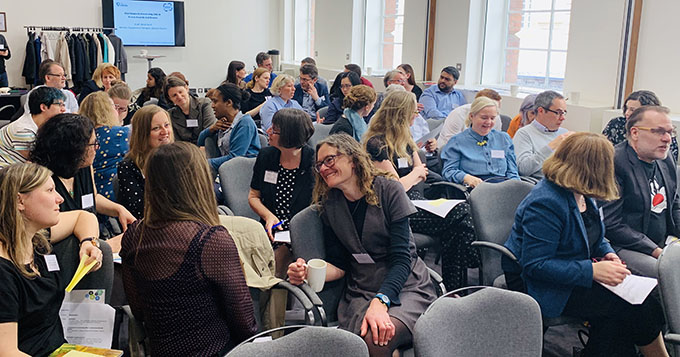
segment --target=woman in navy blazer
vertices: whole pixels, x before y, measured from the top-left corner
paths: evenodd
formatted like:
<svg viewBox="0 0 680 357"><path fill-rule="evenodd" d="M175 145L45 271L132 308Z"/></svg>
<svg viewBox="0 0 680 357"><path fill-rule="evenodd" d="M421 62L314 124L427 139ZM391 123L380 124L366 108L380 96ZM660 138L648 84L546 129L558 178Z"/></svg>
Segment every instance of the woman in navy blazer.
<svg viewBox="0 0 680 357"><path fill-rule="evenodd" d="M603 135L589 133L578 133L572 135L563 142L552 156L545 161L543 168L545 179L538 184L518 207L511 233L505 245L518 259L519 265L504 257L503 266L509 288L516 290L524 290L538 301L544 317L571 316L587 320L591 323L590 339L585 350L586 355L636 356L634 345L639 346L644 355L667 355L660 332L664 322L661 306L655 298L649 297L640 305L631 305L605 288L600 284L619 285L630 272L604 238L604 227L594 199L611 200L617 197L613 166L613 147Z"/></svg>

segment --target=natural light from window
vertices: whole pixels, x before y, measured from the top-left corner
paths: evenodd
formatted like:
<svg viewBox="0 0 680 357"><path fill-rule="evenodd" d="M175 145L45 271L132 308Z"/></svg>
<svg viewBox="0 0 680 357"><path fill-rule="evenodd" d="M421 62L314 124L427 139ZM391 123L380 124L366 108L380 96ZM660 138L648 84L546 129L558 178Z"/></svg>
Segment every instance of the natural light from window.
<svg viewBox="0 0 680 357"><path fill-rule="evenodd" d="M366 2L366 16L365 31L364 54L364 70L368 72L373 72L380 74L396 68L402 61L404 12L405 0L371 0Z"/></svg>

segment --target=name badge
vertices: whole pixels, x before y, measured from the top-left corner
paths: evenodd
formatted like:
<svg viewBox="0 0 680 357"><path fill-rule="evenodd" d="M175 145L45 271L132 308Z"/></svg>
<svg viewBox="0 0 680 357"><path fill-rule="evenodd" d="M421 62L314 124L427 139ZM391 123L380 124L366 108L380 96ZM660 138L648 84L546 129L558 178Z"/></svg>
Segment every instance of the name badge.
<svg viewBox="0 0 680 357"><path fill-rule="evenodd" d="M81 198L81 208L84 209L90 208L94 206L94 196L91 192L90 194L84 195Z"/></svg>
<svg viewBox="0 0 680 357"><path fill-rule="evenodd" d="M369 254L365 253L359 253L355 254L352 254L352 255L356 261L360 264L375 264L374 260L373 260Z"/></svg>
<svg viewBox="0 0 680 357"><path fill-rule="evenodd" d="M604 221L604 217L603 208L601 207L599 207L599 213L601 221Z"/></svg>
<svg viewBox="0 0 680 357"><path fill-rule="evenodd" d="M5 46L4 48L4 44L0 44L0 50L4 50Z"/></svg>
<svg viewBox="0 0 680 357"><path fill-rule="evenodd" d="M408 166L408 162L407 158L401 157L397 159L398 167L399 168L407 168Z"/></svg>
<svg viewBox="0 0 680 357"><path fill-rule="evenodd" d="M276 184L277 182L278 176L278 172L274 171L266 170L265 173L264 178L264 182L272 184Z"/></svg>
<svg viewBox="0 0 680 357"><path fill-rule="evenodd" d="M52 254L48 255L45 255L44 258L49 272L58 271L60 270L56 255Z"/></svg>
<svg viewBox="0 0 680 357"><path fill-rule="evenodd" d="M505 154L504 150L491 150L491 157L494 158L503 159L505 158Z"/></svg>
<svg viewBox="0 0 680 357"><path fill-rule="evenodd" d="M188 119L187 118L186 123L187 128L191 128L198 127L198 120L196 119Z"/></svg>

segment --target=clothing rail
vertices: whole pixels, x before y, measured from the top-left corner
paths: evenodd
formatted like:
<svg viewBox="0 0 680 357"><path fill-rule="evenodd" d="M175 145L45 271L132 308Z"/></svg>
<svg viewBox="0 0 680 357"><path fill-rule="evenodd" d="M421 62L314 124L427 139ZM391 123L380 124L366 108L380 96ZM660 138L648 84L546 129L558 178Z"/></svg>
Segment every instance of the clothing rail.
<svg viewBox="0 0 680 357"><path fill-rule="evenodd" d="M84 32L88 32L88 31L92 32L97 31L102 32L105 30L115 30L115 28L109 27L75 27L53 26L44 26L30 25L23 27L28 31L34 31L38 30L47 31L63 31Z"/></svg>

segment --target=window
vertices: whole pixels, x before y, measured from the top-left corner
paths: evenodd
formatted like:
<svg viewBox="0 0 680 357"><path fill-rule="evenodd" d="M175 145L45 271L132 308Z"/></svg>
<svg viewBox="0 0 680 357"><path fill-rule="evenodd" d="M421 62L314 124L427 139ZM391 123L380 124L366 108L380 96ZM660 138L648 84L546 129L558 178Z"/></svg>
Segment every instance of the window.
<svg viewBox="0 0 680 357"><path fill-rule="evenodd" d="M486 25L481 84L486 85L506 85L515 84L526 87L561 90L563 86L567 54L571 4L571 0L487 0L487 8Z"/></svg>
<svg viewBox="0 0 680 357"><path fill-rule="evenodd" d="M293 0L294 10L294 60L299 63L303 59L307 57L314 57L314 28L315 0Z"/></svg>
<svg viewBox="0 0 680 357"><path fill-rule="evenodd" d="M369 68L374 72L379 74L395 68L401 63L402 58L403 38L404 10L405 0L366 0L365 19L364 64L365 71L370 71Z"/></svg>

